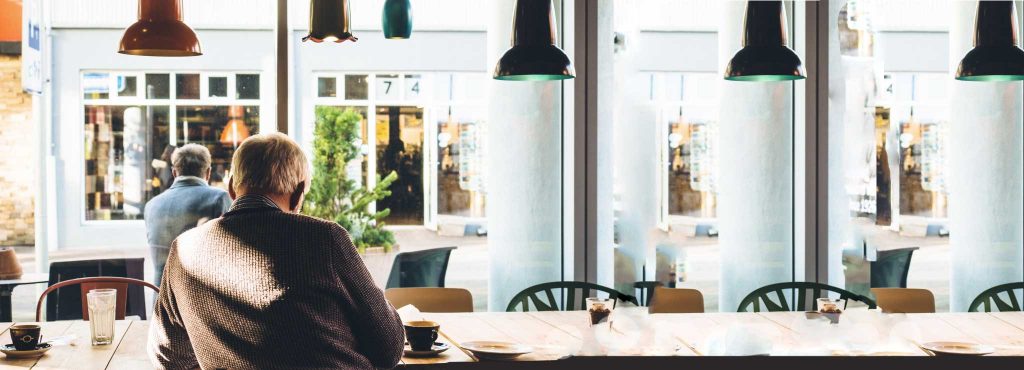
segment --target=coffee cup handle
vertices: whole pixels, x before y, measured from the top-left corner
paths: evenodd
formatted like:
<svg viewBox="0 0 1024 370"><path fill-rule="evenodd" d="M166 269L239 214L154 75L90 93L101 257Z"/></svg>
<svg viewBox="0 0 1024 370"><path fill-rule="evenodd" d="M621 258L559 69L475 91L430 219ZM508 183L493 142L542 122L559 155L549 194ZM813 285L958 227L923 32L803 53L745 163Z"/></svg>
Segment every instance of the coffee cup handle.
<svg viewBox="0 0 1024 370"><path fill-rule="evenodd" d="M432 333L431 340L432 343L431 343L433 346L433 342L436 342L439 336L439 334L437 331L433 331Z"/></svg>

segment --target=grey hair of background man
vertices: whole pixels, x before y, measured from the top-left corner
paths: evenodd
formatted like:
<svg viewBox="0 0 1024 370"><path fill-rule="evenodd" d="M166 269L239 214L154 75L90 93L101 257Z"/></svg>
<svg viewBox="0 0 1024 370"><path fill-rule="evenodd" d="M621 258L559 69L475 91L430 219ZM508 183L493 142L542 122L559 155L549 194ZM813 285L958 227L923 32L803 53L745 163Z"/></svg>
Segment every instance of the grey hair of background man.
<svg viewBox="0 0 1024 370"><path fill-rule="evenodd" d="M174 151L171 157L172 167L178 176L186 176L205 177L210 169L212 160L209 150L204 146L196 144L187 144Z"/></svg>

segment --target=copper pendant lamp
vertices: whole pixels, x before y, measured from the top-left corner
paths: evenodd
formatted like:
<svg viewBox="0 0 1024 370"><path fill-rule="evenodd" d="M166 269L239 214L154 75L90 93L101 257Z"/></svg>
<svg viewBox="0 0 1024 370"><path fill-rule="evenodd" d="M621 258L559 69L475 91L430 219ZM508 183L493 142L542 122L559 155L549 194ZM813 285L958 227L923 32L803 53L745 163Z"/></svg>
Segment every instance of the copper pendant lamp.
<svg viewBox="0 0 1024 370"><path fill-rule="evenodd" d="M183 22L181 0L139 0L139 10L138 21L126 29L120 42L119 53L128 55L174 57L198 56L202 54L200 43L198 38L193 30Z"/></svg>
<svg viewBox="0 0 1024 370"><path fill-rule="evenodd" d="M351 9L349 0L311 0L310 15L310 30L308 35L301 40L305 41L312 41L318 43L326 41L330 42L341 43L349 40L354 42L358 40L351 32L351 24L350 19Z"/></svg>
<svg viewBox="0 0 1024 370"><path fill-rule="evenodd" d="M576 75L570 58L556 44L556 37L554 13L551 0L517 0L513 23L512 46L500 59L496 67L493 78L498 80L519 81L546 81L572 79Z"/></svg>
<svg viewBox="0 0 1024 370"><path fill-rule="evenodd" d="M747 1L744 25L743 48L738 51L726 67L725 79L735 81L784 81L805 79L806 75L801 60L797 54L787 46L788 42L787 22L782 1Z"/></svg>
<svg viewBox="0 0 1024 370"><path fill-rule="evenodd" d="M1015 81L1024 80L1024 51L1018 45L1018 31L1015 5L1013 1L979 1L977 11L974 39L974 48L966 54L959 65L955 76L957 80L968 81Z"/></svg>

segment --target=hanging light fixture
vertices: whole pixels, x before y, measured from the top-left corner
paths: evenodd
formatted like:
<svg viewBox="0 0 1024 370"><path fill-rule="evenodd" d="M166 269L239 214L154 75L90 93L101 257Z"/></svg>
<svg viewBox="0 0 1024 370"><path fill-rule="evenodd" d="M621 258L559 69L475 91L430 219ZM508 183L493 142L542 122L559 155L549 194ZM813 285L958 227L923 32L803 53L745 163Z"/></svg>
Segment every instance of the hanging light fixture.
<svg viewBox="0 0 1024 370"><path fill-rule="evenodd" d="M318 43L326 41L330 42L341 43L350 40L354 42L358 40L351 32L350 26L351 26L350 18L351 8L348 0L311 0L310 15L310 32L302 41L312 41Z"/></svg>
<svg viewBox="0 0 1024 370"><path fill-rule="evenodd" d="M407 39L411 36L413 24L412 20L413 18L411 4L411 0L387 0L384 5L382 19L383 28L384 34L387 39Z"/></svg>
<svg viewBox="0 0 1024 370"><path fill-rule="evenodd" d="M138 20L125 30L119 45L119 53L128 55L172 57L195 56L202 55L200 43L194 31L183 22L181 0L139 0Z"/></svg>
<svg viewBox="0 0 1024 370"><path fill-rule="evenodd" d="M738 51L726 67L725 79L735 81L783 81L805 79L805 74L801 60L797 54L787 46L788 42L787 22L782 1L748 1L745 14L743 42L743 48Z"/></svg>
<svg viewBox="0 0 1024 370"><path fill-rule="evenodd" d="M502 57L497 64L493 77L498 80L525 81L539 81L562 80L574 78L575 72L570 59L556 44L555 20L551 0L517 0L513 23L512 46Z"/></svg>
<svg viewBox="0 0 1024 370"><path fill-rule="evenodd" d="M960 63L955 76L957 80L968 81L1013 81L1024 80L1024 51L1018 45L1017 30L1017 20L1015 6L1013 1L979 1L975 25L974 44L974 49L967 53Z"/></svg>
<svg viewBox="0 0 1024 370"><path fill-rule="evenodd" d="M230 144L233 148L237 148L238 144L246 139L250 136L250 132L244 121L244 108L241 106L231 106L229 109L229 120L219 136L219 141L224 144Z"/></svg>

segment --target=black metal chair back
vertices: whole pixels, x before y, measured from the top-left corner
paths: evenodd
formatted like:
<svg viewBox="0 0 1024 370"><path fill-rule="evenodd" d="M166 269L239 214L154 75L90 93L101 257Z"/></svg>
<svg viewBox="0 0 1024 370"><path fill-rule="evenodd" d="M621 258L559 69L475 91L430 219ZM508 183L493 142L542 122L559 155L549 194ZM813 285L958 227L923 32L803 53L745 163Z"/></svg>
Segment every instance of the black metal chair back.
<svg viewBox="0 0 1024 370"><path fill-rule="evenodd" d="M636 296L639 301L639 306L648 306L652 300L655 289L664 285L658 281L638 281L633 284L634 289L639 291L639 294Z"/></svg>
<svg viewBox="0 0 1024 370"><path fill-rule="evenodd" d="M386 288L445 287L445 278L451 252L457 247L446 247L419 251L398 253L395 257L389 277Z"/></svg>
<svg viewBox="0 0 1024 370"><path fill-rule="evenodd" d="M804 311L815 310L815 299L826 297L828 292L838 293L840 299L844 301L844 309L849 300L862 302L872 309L876 307L876 303L867 297L853 293L837 287L813 282L786 282L764 286L748 294L740 303L737 312L747 312L749 308L754 312ZM786 300L787 293L794 300L792 305ZM811 293L809 297L807 293Z"/></svg>
<svg viewBox="0 0 1024 370"><path fill-rule="evenodd" d="M1016 282L995 286L984 291L976 297L969 307L968 312L977 312L983 308L983 312L1003 312L1012 311L1017 312L1022 311L1022 298L1024 298L1024 282ZM1022 294L1019 298L1015 292L1017 290L1022 290Z"/></svg>
<svg viewBox="0 0 1024 370"><path fill-rule="evenodd" d="M51 263L49 274L49 285L51 286L63 281L87 277L121 277L144 280L144 258L131 258L129 259L104 259L55 262ZM46 296L46 321L71 320L83 320L81 289L77 286L70 286L57 289ZM147 315L144 286L128 286L126 309L126 316L139 316L142 320L146 320Z"/></svg>
<svg viewBox="0 0 1024 370"><path fill-rule="evenodd" d="M871 288L907 288L907 279L911 262L912 256L917 247L908 248L880 251L877 254L877 260L871 263Z"/></svg>
<svg viewBox="0 0 1024 370"><path fill-rule="evenodd" d="M601 292L607 293L610 298L614 298L618 301L629 302L639 306L637 299L633 296L625 294L613 289L592 283L572 281L564 281L539 284L525 289L514 296L506 308L506 312L517 312L518 307L525 313L532 309L536 311L563 311L586 310L586 298L592 297L592 293ZM564 293L564 302L562 299Z"/></svg>

